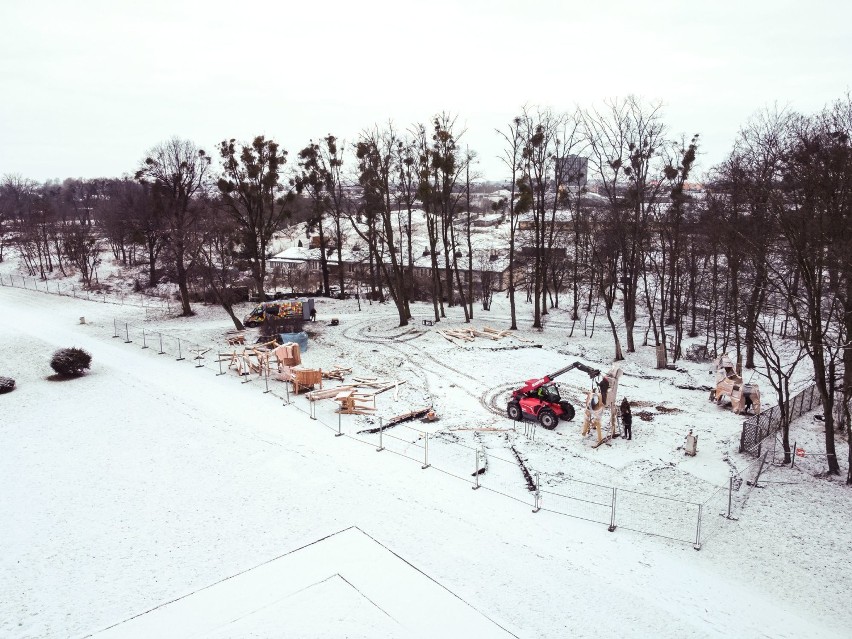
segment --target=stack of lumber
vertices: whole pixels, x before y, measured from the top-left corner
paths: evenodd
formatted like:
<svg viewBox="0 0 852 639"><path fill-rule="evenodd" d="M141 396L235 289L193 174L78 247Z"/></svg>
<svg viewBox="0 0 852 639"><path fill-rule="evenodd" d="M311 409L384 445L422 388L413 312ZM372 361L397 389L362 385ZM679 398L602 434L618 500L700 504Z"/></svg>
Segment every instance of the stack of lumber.
<svg viewBox="0 0 852 639"><path fill-rule="evenodd" d="M371 414L375 412L375 395L366 395L358 393L353 389L343 391L339 392L333 399L341 405L336 412L343 414ZM369 403L372 399L372 405Z"/></svg>
<svg viewBox="0 0 852 639"><path fill-rule="evenodd" d="M339 393L355 389L355 387L351 385L343 385L330 388L310 391L304 396L310 401L314 401L322 399L334 399Z"/></svg>
<svg viewBox="0 0 852 639"><path fill-rule="evenodd" d="M376 378L352 377L353 381L348 384L322 390L314 390L306 394L306 398L312 401L324 399L335 399L338 393L350 391L356 394L359 398L368 399L372 399L375 407L375 396L392 389L396 389L406 381L383 380ZM323 371L323 377L327 376Z"/></svg>
<svg viewBox="0 0 852 639"><path fill-rule="evenodd" d="M339 381L343 381L345 374L351 374L352 370L351 367L346 367L335 364L331 370L323 371L323 379L335 379Z"/></svg>
<svg viewBox="0 0 852 639"><path fill-rule="evenodd" d="M391 389L397 390L398 386L404 384L405 380L400 381L390 380L383 380L375 378L353 377L356 386L361 389L367 388L374 389L373 395L377 395Z"/></svg>
<svg viewBox="0 0 852 639"><path fill-rule="evenodd" d="M245 348L241 351L237 351L236 349L229 353L225 352L218 352L218 361L228 361L228 369L235 368L238 375L249 375L252 371L262 375L264 371L268 366L268 356L261 351ZM256 357L258 361L253 361L251 357Z"/></svg>
<svg viewBox="0 0 852 639"><path fill-rule="evenodd" d="M489 339L495 341L499 340L504 337L512 337L523 342L530 342L530 341L518 335L516 331L504 330L499 330L486 326L481 329L477 329L472 327L468 327L453 329L442 329L437 331L450 342L455 344L454 339L466 342L472 342L479 338Z"/></svg>

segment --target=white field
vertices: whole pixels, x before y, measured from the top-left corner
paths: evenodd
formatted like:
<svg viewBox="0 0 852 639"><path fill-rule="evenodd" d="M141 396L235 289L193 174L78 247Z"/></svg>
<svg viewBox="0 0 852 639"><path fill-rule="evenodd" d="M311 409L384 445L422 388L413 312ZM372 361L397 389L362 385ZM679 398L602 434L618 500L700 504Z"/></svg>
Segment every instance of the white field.
<svg viewBox="0 0 852 639"><path fill-rule="evenodd" d="M141 332L186 340L220 349L230 322L219 308L198 306L194 318L173 318L166 313L0 286L0 374L16 378L17 390L0 398L0 637L51 637L129 634L136 614L157 624L157 614L177 615L168 636L426 637L447 609L446 596L463 601L472 625L458 624L458 636L581 637L846 637L852 621L849 605L850 493L839 478L814 477L824 469L818 458L805 457L795 469L771 467L732 522L720 516L713 500L701 551L692 549L693 522L686 514L754 460L736 453L742 419L708 401L706 392L676 388L710 384L709 366L678 362L683 371L655 371L650 346L627 355L620 393L634 402L634 439L596 448L579 434L579 420L530 436L494 411L514 383L543 375L578 359L606 370L612 361L611 336L600 315L592 338L579 325L570 339L564 311L549 314L544 333L529 328L530 306L520 305L521 335L541 348L510 338L456 347L419 322L431 309L417 304L414 332L397 328L392 306L321 300L305 364L327 368L337 362L352 366L354 374L405 381L405 385L377 396L378 416L391 416L432 403L441 419L428 425L417 422L387 430L380 453L375 435L357 434L378 419L343 415L339 439L333 401L317 402L315 421L303 396L282 406L283 384L256 380L245 384L232 372L218 377L215 359L200 367L141 347ZM287 586L257 566L354 526L442 586L420 591L391 563L376 562L374 573L337 560L310 564L321 582L295 567ZM93 354L93 369L81 379L52 382L48 362L53 349L75 345ZM610 534L605 525L550 512L571 510L566 494L595 502L579 513L595 520L612 487L619 488L618 529ZM238 573L245 592L280 590L281 596L231 609L235 597L203 598ZM807 415L795 424L793 438L809 451L820 451L820 424ZM511 446L541 478L543 511L536 513ZM473 326L507 327L507 301L501 296L488 314L477 308ZM575 370L559 380L576 401L589 379ZM476 447L488 459L481 490L471 491ZM689 427L699 435L699 455L685 458L680 447ZM114 322L127 323L133 342L112 338ZM379 573L389 575L366 601L362 595ZM681 540L641 534L628 528L662 530ZM451 308L446 324L462 325L460 308ZM668 509L647 494L681 500ZM429 468L424 470L424 440L429 430ZM338 328L325 325L331 316L341 319ZM585 495L575 480L589 482Z"/></svg>

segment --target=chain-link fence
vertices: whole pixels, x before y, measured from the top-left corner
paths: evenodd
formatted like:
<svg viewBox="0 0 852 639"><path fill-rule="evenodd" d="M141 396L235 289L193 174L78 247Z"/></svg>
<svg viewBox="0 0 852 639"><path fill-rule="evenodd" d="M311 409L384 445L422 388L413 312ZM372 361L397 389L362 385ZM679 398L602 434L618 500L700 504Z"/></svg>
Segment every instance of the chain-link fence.
<svg viewBox="0 0 852 639"><path fill-rule="evenodd" d="M709 498L705 500L701 506L700 529L699 539L702 544L723 530L726 522L738 519L738 515L745 506L753 490L758 484L760 477L766 470L771 461L769 450L759 458L753 461L744 469L732 473L729 479L728 485L717 488Z"/></svg>
<svg viewBox="0 0 852 639"><path fill-rule="evenodd" d="M113 292L91 287L84 287L61 282L20 275L0 275L0 286L12 287L49 294L128 306L163 309L170 312L174 304L168 295L156 296L139 293L131 293Z"/></svg>
<svg viewBox="0 0 852 639"><path fill-rule="evenodd" d="M156 356L168 356L219 375L228 375L280 399L282 403L306 414L334 435L347 438L417 463L421 469L438 471L458 479L476 489L483 489L528 506L534 512L543 511L602 524L610 530L621 528L691 544L700 549L703 505L699 503L572 479L564 475L535 472L516 450L479 441L472 445L453 431L438 430L402 423L385 426L380 416L366 416L364 420L336 412L337 404L293 394L288 383L278 381L274 363L271 367L258 361L255 366L247 366L244 359L253 349L249 346L233 347L223 343L200 344L171 333L158 331L117 319L112 324L112 339L144 349ZM532 438L535 430L513 422L517 433Z"/></svg>
<svg viewBox="0 0 852 639"><path fill-rule="evenodd" d="M335 404L327 402L318 410L318 402L293 394L288 384L280 382L268 363L258 362L248 367L245 353L223 343L200 344L170 332L156 331L115 318L112 324L112 338L141 348L156 356L167 356L221 376L230 375L304 413L335 435L348 438L418 463L422 469L432 469L461 480L475 489L483 489L530 506L533 513L543 511L602 524L612 531L620 528L693 544L696 549L719 527L707 523L707 513L713 514L728 502L726 513L730 514L734 488L742 483L733 479L729 486L719 488L704 504L572 479L560 474L542 474L528 468L519 454L502 447L492 447L482 443L472 446L450 431L432 431L402 424L385 427L379 417L368 418L373 424L369 427L333 410ZM0 285L111 303L143 307L154 306L166 308L170 305L169 299L138 295L112 294L34 278L7 275L0 277ZM814 399L801 393L795 397L797 411L806 412ZM512 427L523 430L527 437L534 437L535 429L516 422Z"/></svg>
<svg viewBox="0 0 852 639"><path fill-rule="evenodd" d="M742 428L739 452L749 454L753 456L760 456L763 442L767 437L775 433L781 426L781 412L778 406L773 407L744 421ZM790 412L790 420L794 419L811 410L822 402L815 385L811 385L793 396L790 400L789 406Z"/></svg>

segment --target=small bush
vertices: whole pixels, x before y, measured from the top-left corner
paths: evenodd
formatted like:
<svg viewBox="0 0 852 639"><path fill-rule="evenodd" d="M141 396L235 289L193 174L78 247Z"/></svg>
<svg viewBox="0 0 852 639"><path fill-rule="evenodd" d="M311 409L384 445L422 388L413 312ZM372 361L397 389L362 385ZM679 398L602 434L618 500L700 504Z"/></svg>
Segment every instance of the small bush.
<svg viewBox="0 0 852 639"><path fill-rule="evenodd" d="M15 387L16 383L14 379L0 376L0 394L11 392Z"/></svg>
<svg viewBox="0 0 852 639"><path fill-rule="evenodd" d="M54 353L50 364L52 368L57 374L65 376L79 376L83 374L86 369L90 368L91 358L90 354L84 350L72 347L58 350Z"/></svg>

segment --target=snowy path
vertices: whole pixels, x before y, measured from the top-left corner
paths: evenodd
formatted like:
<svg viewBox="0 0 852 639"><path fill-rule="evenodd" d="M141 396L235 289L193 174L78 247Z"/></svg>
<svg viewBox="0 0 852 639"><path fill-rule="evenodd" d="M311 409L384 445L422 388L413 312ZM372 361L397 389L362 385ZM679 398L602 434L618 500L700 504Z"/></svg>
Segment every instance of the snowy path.
<svg viewBox="0 0 852 639"><path fill-rule="evenodd" d="M708 553L626 532L607 533L599 526L530 510L483 491L472 491L452 478L331 434L296 410L240 385L104 337L103 308L80 301L0 288L0 372L17 377L19 389L0 398L0 486L0 509L4 514L0 537L0 635L14 637L86 635L354 524L520 637L609 636L632 637L835 637L810 610L796 611L790 602L754 591L747 578L719 574ZM93 354L94 369L84 378L67 382L47 382L49 355L55 347L81 345ZM92 316L101 326L76 324L80 315Z"/></svg>

